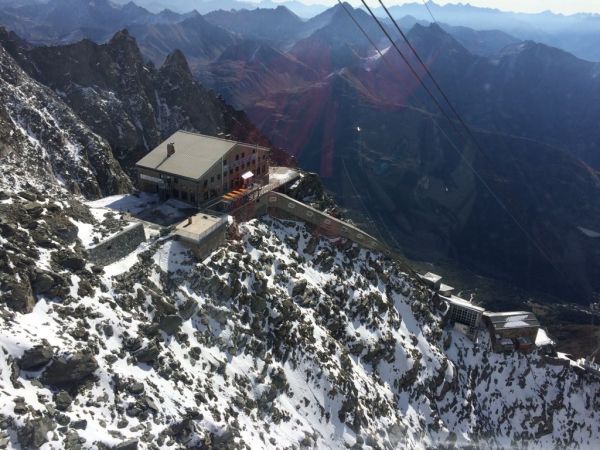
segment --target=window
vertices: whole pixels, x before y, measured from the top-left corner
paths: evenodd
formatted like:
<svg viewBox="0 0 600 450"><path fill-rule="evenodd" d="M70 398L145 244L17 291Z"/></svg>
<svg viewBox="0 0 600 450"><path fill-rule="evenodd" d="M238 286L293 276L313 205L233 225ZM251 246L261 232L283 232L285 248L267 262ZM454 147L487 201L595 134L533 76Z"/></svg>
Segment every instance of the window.
<svg viewBox="0 0 600 450"><path fill-rule="evenodd" d="M221 174L217 174L217 180L220 180L221 178Z"/></svg>
<svg viewBox="0 0 600 450"><path fill-rule="evenodd" d="M235 168L235 171L238 172L239 170L239 166Z"/></svg>
<svg viewBox="0 0 600 450"><path fill-rule="evenodd" d="M242 152L241 157L244 158L245 154L246 153Z"/></svg>
<svg viewBox="0 0 600 450"><path fill-rule="evenodd" d="M214 176L212 176L210 180L211 183L214 183Z"/></svg>
<svg viewBox="0 0 600 450"><path fill-rule="evenodd" d="M252 153L254 153L252 154L256 153L256 149L253 149Z"/></svg>
<svg viewBox="0 0 600 450"><path fill-rule="evenodd" d="M239 160L239 154L235 156L235 160Z"/></svg>
<svg viewBox="0 0 600 450"><path fill-rule="evenodd" d="M208 181L209 180L204 180L203 185L205 187L207 187Z"/></svg>
<svg viewBox="0 0 600 450"><path fill-rule="evenodd" d="M229 172L230 175L234 174L233 173L233 169L230 169Z"/></svg>
<svg viewBox="0 0 600 450"><path fill-rule="evenodd" d="M174 184L178 184L179 180L180 179L176 178L174 180Z"/></svg>

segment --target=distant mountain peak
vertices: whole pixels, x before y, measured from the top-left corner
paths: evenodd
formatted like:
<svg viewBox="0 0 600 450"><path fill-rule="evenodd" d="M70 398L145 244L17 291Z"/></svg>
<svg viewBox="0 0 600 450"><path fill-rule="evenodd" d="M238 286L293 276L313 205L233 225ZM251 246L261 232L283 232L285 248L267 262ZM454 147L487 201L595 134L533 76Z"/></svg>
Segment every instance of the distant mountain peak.
<svg viewBox="0 0 600 450"><path fill-rule="evenodd" d="M177 70L188 74L191 78L192 74L188 62L185 56L181 50L177 49L169 54L166 59L161 69Z"/></svg>

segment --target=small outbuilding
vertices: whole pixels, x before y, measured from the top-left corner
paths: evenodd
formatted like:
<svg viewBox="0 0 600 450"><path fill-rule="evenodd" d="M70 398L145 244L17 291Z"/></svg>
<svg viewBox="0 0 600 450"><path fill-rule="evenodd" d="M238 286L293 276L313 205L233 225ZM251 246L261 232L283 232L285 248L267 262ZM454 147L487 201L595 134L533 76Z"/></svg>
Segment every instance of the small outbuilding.
<svg viewBox="0 0 600 450"><path fill-rule="evenodd" d="M442 276L441 278L441 276L431 272L428 272L423 275L419 274L419 276L424 283L430 288L436 291L438 291L441 285Z"/></svg>
<svg viewBox="0 0 600 450"><path fill-rule="evenodd" d="M515 311L511 312L485 312L483 315L483 320L489 331L494 351L508 351L516 349L524 352L528 352L535 348L536 340L540 326L539 321L533 313L521 311Z"/></svg>

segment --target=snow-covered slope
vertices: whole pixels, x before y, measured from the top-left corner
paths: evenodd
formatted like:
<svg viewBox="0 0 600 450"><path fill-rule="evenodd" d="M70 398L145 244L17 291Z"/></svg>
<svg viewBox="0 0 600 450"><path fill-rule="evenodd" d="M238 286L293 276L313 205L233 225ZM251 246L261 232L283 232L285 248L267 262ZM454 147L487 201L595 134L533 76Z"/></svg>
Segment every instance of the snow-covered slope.
<svg viewBox="0 0 600 450"><path fill-rule="evenodd" d="M198 263L181 243L156 234L129 257L101 270L89 266L70 268L53 264L52 249L37 269L52 272L70 286L57 297L40 294L31 314L19 314L0 301L0 420L10 447L43 444L44 448L240 448L438 448L443 445L478 445L483 448L561 448L575 445L591 449L600 446L598 423L599 384L560 367L547 365L538 354L493 355L485 336L476 345L455 331L441 329L440 314L427 293L381 255L369 253L350 243L316 238L300 223L264 218L241 224L231 232L227 245ZM9 247L1 255L6 266L18 273L17 257ZM19 200L13 197L0 202L0 211ZM71 214L74 208L64 205L63 214Z"/></svg>

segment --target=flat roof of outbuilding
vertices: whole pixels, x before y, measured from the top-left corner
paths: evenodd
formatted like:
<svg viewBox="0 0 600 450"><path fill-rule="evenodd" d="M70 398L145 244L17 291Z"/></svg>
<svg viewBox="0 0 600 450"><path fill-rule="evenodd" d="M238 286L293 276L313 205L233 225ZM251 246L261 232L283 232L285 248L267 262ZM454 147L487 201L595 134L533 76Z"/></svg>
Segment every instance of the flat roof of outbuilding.
<svg viewBox="0 0 600 450"><path fill-rule="evenodd" d="M181 130L176 132L137 162L136 166L191 179L197 180L212 167L233 148L237 145L241 145L264 150L268 149L251 144L247 144L211 136ZM168 143L174 143L175 153L167 158L167 147Z"/></svg>
<svg viewBox="0 0 600 450"><path fill-rule="evenodd" d="M540 324L536 316L532 312L518 311L511 312L502 312L498 313L494 312L485 312L484 315L491 323L494 329L498 331L502 330L518 328L539 328Z"/></svg>

